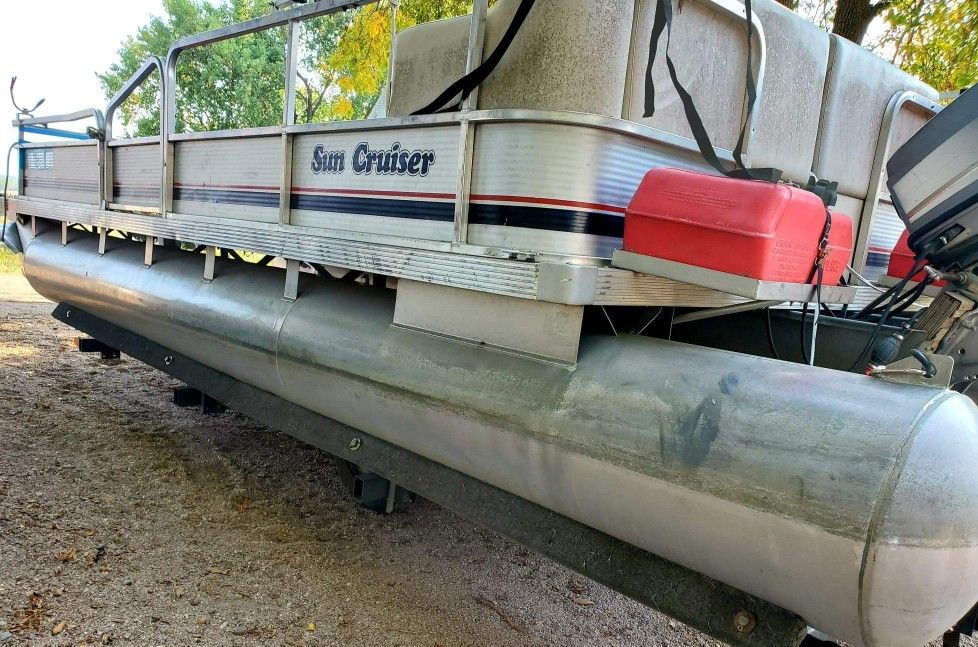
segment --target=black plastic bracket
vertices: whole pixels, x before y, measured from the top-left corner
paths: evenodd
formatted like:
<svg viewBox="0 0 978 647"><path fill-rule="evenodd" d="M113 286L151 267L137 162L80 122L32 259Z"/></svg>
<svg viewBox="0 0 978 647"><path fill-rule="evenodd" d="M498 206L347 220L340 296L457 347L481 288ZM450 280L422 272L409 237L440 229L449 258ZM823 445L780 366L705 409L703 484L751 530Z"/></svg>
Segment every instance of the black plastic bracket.
<svg viewBox="0 0 978 647"><path fill-rule="evenodd" d="M100 353L102 359L119 359L121 355L119 350L108 345L97 339L84 337L77 337L75 340L75 345L79 352L86 353Z"/></svg>
<svg viewBox="0 0 978 647"><path fill-rule="evenodd" d="M179 407L200 407L200 411L205 414L219 414L224 412L226 408L223 404L193 387L184 386L182 387L177 387L173 389L173 403Z"/></svg>

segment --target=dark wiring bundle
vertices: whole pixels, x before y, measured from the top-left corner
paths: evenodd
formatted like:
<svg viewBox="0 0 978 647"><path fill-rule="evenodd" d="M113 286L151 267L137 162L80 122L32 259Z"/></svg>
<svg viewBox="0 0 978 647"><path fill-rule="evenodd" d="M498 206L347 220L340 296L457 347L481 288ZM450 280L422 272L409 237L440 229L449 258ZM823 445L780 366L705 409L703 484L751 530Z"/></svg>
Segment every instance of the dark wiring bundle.
<svg viewBox="0 0 978 647"><path fill-rule="evenodd" d="M883 309L875 326L869 340L850 366L849 371L855 370L873 349L886 322L893 315L903 311L917 299L929 283L929 279L921 282L906 293L902 292L913 276L923 269L926 264L926 258L919 258L901 280L862 309L852 318L858 320L870 316L874 316L881 306ZM894 306L898 307L894 313ZM885 302L885 306L881 305Z"/></svg>

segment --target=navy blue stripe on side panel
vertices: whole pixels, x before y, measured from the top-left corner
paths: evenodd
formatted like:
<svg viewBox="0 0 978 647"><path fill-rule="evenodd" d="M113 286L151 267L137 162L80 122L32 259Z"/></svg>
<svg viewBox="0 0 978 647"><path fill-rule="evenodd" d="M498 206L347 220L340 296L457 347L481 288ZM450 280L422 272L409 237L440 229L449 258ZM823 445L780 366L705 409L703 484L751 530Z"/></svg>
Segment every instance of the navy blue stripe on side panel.
<svg viewBox="0 0 978 647"><path fill-rule="evenodd" d="M475 224L524 228L622 238L624 229L624 216L580 210L514 205L473 203L470 208L470 223ZM397 199L306 194L292 194L291 209L446 222L454 221L454 203L442 202ZM278 192L252 192L178 187L175 191L175 200L272 207L278 206L279 196Z"/></svg>
<svg viewBox="0 0 978 647"><path fill-rule="evenodd" d="M472 203L470 207L469 224L505 226L575 233L622 238L624 231L624 216L590 211L494 204Z"/></svg>
<svg viewBox="0 0 978 647"><path fill-rule="evenodd" d="M98 190L98 182L94 181L63 179L41 179L25 176L24 181L25 188L50 188L81 191L94 191Z"/></svg>
<svg viewBox="0 0 978 647"><path fill-rule="evenodd" d="M869 252L867 255L866 267L887 268L890 258L890 254L878 252Z"/></svg>
<svg viewBox="0 0 978 647"><path fill-rule="evenodd" d="M138 188L128 188L116 186L113 191L113 199L154 199L158 200L160 197L160 189Z"/></svg>
<svg viewBox="0 0 978 647"><path fill-rule="evenodd" d="M291 209L344 213L446 222L452 222L454 218L454 203L392 199L386 199L325 195L293 194L291 200Z"/></svg>
<svg viewBox="0 0 978 647"><path fill-rule="evenodd" d="M174 191L174 199L178 200L225 204L270 207L279 207L279 192L257 192L207 189L185 188L176 187Z"/></svg>

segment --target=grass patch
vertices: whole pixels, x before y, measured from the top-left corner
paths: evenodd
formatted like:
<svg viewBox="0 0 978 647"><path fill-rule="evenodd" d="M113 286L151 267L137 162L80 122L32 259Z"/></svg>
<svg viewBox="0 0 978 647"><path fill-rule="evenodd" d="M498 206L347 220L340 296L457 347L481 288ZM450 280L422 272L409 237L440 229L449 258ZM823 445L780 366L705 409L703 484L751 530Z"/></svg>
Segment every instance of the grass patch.
<svg viewBox="0 0 978 647"><path fill-rule="evenodd" d="M0 273L13 273L21 271L21 256L12 252L4 245L0 243Z"/></svg>

